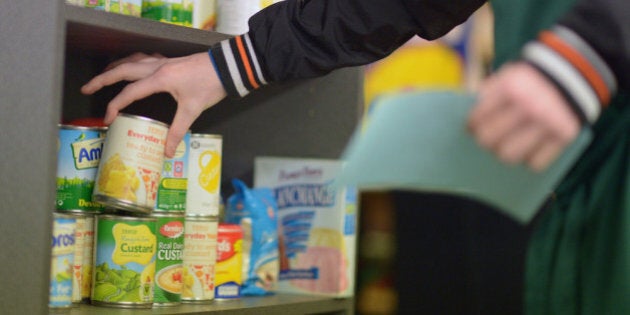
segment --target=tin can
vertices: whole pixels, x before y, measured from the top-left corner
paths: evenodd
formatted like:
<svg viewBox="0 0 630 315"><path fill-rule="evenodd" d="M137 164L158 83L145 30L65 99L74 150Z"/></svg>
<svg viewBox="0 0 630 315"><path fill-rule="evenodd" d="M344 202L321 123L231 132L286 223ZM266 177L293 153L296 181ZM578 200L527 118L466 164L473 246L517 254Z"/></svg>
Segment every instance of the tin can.
<svg viewBox="0 0 630 315"><path fill-rule="evenodd" d="M85 227L83 235L83 259L82 270L81 293L81 299L84 301L88 301L91 295L92 281L94 246L94 240L95 228L94 223L95 219L94 215L85 215Z"/></svg>
<svg viewBox="0 0 630 315"><path fill-rule="evenodd" d="M90 8L98 10L102 10L105 11L106 0L84 0L84 6Z"/></svg>
<svg viewBox="0 0 630 315"><path fill-rule="evenodd" d="M164 160L164 152L168 125L152 119L121 113L109 127L107 138L104 144L102 158L98 168L94 191L93 200L113 208L138 213L151 213L155 205L158 185Z"/></svg>
<svg viewBox="0 0 630 315"><path fill-rule="evenodd" d="M186 215L218 216L219 212L222 156L222 138L220 135L202 134L192 134L190 140L189 167L187 188L186 211Z"/></svg>
<svg viewBox="0 0 630 315"><path fill-rule="evenodd" d="M192 20L194 28L199 29L211 31L215 29L216 23L216 0L195 0L193 8L193 13Z"/></svg>
<svg viewBox="0 0 630 315"><path fill-rule="evenodd" d="M87 216L82 214L73 214L72 217L76 220L75 229L75 240L72 276L72 303L80 303L82 300L81 291L83 279L83 270L85 239Z"/></svg>
<svg viewBox="0 0 630 315"><path fill-rule="evenodd" d="M217 236L217 230L218 222L215 217L193 217L187 216L185 219L184 251L183 256L183 279L182 302L211 302L214 298L214 283L216 256Z"/></svg>
<svg viewBox="0 0 630 315"><path fill-rule="evenodd" d="M105 11L120 14L140 17L142 9L142 0L106 0Z"/></svg>
<svg viewBox="0 0 630 315"><path fill-rule="evenodd" d="M96 219L96 230L93 281L91 303L95 305L128 308L151 308L153 304L153 292L155 273L156 244L155 226L156 218L146 217L118 216L111 215L98 215Z"/></svg>
<svg viewBox="0 0 630 315"><path fill-rule="evenodd" d="M186 206L187 183L188 171L188 162L190 139L190 133L187 133L184 138L177 147L174 157L164 161L157 193L157 201L155 207L155 211L162 212L173 212L184 213Z"/></svg>
<svg viewBox="0 0 630 315"><path fill-rule="evenodd" d="M97 213L103 211L103 206L92 200L95 179L101 156L107 128L103 127L84 127L65 125L59 125L57 161L56 200L56 210L64 212L74 212Z"/></svg>
<svg viewBox="0 0 630 315"><path fill-rule="evenodd" d="M183 265L184 239L184 224L185 222L183 214L161 213L154 213L153 215L156 219L157 252L155 273L154 302L154 306L167 306L180 304L183 285Z"/></svg>
<svg viewBox="0 0 630 315"><path fill-rule="evenodd" d="M240 297L240 291L242 283L242 270L243 258L242 253L243 231L240 225L234 224L228 224L222 223L218 225L217 248L217 258L215 276L215 299L234 299Z"/></svg>
<svg viewBox="0 0 630 315"><path fill-rule="evenodd" d="M193 0L143 0L142 7L142 17L145 18L178 25L188 26L192 26Z"/></svg>
<svg viewBox="0 0 630 315"><path fill-rule="evenodd" d="M72 279L74 259L76 224L76 219L68 215L57 213L53 213L52 244L50 272L49 303L49 308L66 308L72 306L72 297L73 283Z"/></svg>
<svg viewBox="0 0 630 315"><path fill-rule="evenodd" d="M245 33L249 30L248 22L249 18L261 9L261 0L217 0L216 12L217 18L216 27L216 31L222 33L230 35L239 35Z"/></svg>

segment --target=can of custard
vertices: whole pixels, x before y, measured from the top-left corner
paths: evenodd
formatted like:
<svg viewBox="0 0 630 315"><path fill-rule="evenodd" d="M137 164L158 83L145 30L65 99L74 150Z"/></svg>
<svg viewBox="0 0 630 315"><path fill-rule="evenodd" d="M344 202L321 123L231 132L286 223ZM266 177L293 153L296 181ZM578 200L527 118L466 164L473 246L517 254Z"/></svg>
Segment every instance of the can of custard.
<svg viewBox="0 0 630 315"><path fill-rule="evenodd" d="M74 260L76 220L73 216L58 213L54 213L53 216L51 261L50 270L49 305L50 308L69 308L72 304L73 280L72 280Z"/></svg>
<svg viewBox="0 0 630 315"><path fill-rule="evenodd" d="M95 222L96 227L94 265L92 281L91 303L95 305L125 308L151 308L153 304L153 293L155 278L156 250L155 218L149 217L140 217L113 215L98 215Z"/></svg>
<svg viewBox="0 0 630 315"><path fill-rule="evenodd" d="M158 186L164 161L164 156L166 137L169 125L149 118L120 113L109 128L97 174L93 194L93 200L113 208L134 213L147 214L151 213L155 205Z"/></svg>
<svg viewBox="0 0 630 315"><path fill-rule="evenodd" d="M214 284L216 257L217 235L218 220L214 217L192 216L186 216L185 221L185 226L183 262L183 279L182 302L199 302L197 303L209 302L214 299Z"/></svg>
<svg viewBox="0 0 630 315"><path fill-rule="evenodd" d="M185 222L183 214L165 213L155 213L151 216L156 218L157 253L156 260L155 279L154 296L154 306L168 306L180 304L183 285L183 272L184 232L184 226Z"/></svg>
<svg viewBox="0 0 630 315"><path fill-rule="evenodd" d="M217 248L217 258L215 276L215 299L233 299L241 297L240 291L242 283L242 274L243 254L242 256L243 231L240 225L236 224L230 224L222 223L218 225Z"/></svg>
<svg viewBox="0 0 630 315"><path fill-rule="evenodd" d="M96 175L101 156L107 129L106 127L87 127L67 125L59 125L57 151L56 210L62 212L97 213L102 212L104 208L101 204L93 201L92 197Z"/></svg>

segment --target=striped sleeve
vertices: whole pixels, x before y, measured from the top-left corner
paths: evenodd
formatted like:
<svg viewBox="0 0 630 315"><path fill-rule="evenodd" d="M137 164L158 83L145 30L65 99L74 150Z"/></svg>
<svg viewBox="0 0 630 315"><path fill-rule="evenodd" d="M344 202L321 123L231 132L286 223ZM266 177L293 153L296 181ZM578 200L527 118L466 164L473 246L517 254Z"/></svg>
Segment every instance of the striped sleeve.
<svg viewBox="0 0 630 315"><path fill-rule="evenodd" d="M617 82L610 68L591 46L577 34L567 27L559 25L540 33L537 40L529 43L523 48L523 58L538 69L556 84L582 120L589 123L594 123L600 115L602 109L608 105L617 88Z"/></svg>
<svg viewBox="0 0 630 315"><path fill-rule="evenodd" d="M209 53L214 66L221 80L223 85L229 96L238 98L246 96L251 91L267 84L266 80L254 49L248 34L244 34L222 41L210 48Z"/></svg>

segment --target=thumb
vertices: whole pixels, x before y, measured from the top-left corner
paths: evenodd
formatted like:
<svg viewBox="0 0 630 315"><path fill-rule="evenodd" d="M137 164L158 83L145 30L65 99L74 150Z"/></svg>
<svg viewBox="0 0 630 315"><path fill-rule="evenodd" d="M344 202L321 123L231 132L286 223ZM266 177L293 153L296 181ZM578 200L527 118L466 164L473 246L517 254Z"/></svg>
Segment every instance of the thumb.
<svg viewBox="0 0 630 315"><path fill-rule="evenodd" d="M180 109L179 105L171 125L167 134L165 150L165 156L172 159L179 144L189 130L192 124L199 115L199 114L193 115L195 114L186 113Z"/></svg>

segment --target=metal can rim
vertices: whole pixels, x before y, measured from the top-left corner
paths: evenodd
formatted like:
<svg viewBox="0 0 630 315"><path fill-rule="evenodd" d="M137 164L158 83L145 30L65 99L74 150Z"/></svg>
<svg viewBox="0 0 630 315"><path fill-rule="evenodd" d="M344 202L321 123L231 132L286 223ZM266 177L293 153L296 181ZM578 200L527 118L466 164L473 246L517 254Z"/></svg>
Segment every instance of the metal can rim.
<svg viewBox="0 0 630 315"><path fill-rule="evenodd" d="M118 116L120 116L128 118L141 120L158 124L168 128L170 127L170 125L164 122L151 118L145 116L141 116L127 113L119 113Z"/></svg>
<svg viewBox="0 0 630 315"><path fill-rule="evenodd" d="M67 124L58 124L58 128L68 130L77 130L96 131L106 131L110 128L106 127L98 126L83 126Z"/></svg>
<svg viewBox="0 0 630 315"><path fill-rule="evenodd" d="M218 139L222 139L223 137L222 135L216 134L197 133L192 133L190 134L191 138L195 137L196 138L207 138Z"/></svg>

